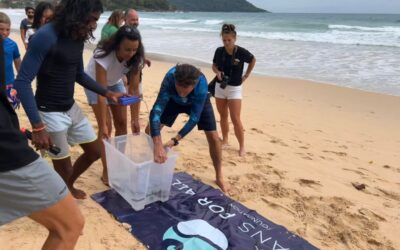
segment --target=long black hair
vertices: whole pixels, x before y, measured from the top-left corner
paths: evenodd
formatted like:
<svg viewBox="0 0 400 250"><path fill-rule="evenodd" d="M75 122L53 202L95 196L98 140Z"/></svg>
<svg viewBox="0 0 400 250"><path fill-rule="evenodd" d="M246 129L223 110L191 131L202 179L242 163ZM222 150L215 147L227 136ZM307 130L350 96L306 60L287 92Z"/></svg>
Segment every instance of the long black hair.
<svg viewBox="0 0 400 250"><path fill-rule="evenodd" d="M125 26L120 27L117 32L107 39L102 40L98 45L96 49L100 53L96 53L94 57L97 58L103 58L107 56L112 52L117 50L124 39L126 39L139 42L139 46L137 51L135 55L127 62L127 67L132 69L136 72L141 69L139 68L144 61L145 54L140 33L135 26L123 25Z"/></svg>
<svg viewBox="0 0 400 250"><path fill-rule="evenodd" d="M49 2L41 1L43 2L39 2L35 9L34 18L32 25L33 30L34 29L37 29L41 27L41 20L43 16L43 13L48 9L54 11L54 6Z"/></svg>
<svg viewBox="0 0 400 250"><path fill-rule="evenodd" d="M91 14L95 12L103 13L103 6L101 0L62 0L56 7L54 21L56 29L60 34L66 37L70 38L74 40L85 41L89 39L94 39L93 34L91 29L88 25L92 17Z"/></svg>

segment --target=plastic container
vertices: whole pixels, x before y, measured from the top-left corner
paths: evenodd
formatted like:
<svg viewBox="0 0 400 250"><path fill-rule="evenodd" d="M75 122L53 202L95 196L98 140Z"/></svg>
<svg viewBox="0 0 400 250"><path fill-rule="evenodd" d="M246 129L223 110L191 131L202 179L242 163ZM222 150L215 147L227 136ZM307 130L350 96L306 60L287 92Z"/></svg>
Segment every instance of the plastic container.
<svg viewBox="0 0 400 250"><path fill-rule="evenodd" d="M157 201L167 201L169 198L174 168L176 163L177 154L170 149L168 153L168 158L166 162L162 164L155 163L153 156L153 145L152 138L146 134L141 133L138 135L127 135L119 136L104 141L107 163L109 180L110 186L122 196L135 210L139 210L143 209L145 205Z"/></svg>

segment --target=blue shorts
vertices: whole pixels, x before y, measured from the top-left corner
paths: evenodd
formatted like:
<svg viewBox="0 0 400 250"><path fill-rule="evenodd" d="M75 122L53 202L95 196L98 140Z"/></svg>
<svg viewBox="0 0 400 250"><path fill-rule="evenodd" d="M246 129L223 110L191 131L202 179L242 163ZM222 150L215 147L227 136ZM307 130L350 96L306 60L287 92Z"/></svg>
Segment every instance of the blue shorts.
<svg viewBox="0 0 400 250"><path fill-rule="evenodd" d="M184 113L190 115L191 110L191 106L184 106L178 104L171 99L167 104L163 113L160 118L161 124L171 127L174 123L176 119L179 114ZM210 131L216 131L216 122L215 117L211 103L209 97L207 97L204 106L202 113L201 113L199 121L197 125L199 130Z"/></svg>
<svg viewBox="0 0 400 250"><path fill-rule="evenodd" d="M87 97L88 103L90 105L94 105L98 103L98 94L92 91L85 88L84 90ZM121 93L125 93L127 92L123 82L124 81L120 80L117 83L117 84L111 86L107 86L107 89L111 91ZM107 98L107 104L115 104L113 101Z"/></svg>

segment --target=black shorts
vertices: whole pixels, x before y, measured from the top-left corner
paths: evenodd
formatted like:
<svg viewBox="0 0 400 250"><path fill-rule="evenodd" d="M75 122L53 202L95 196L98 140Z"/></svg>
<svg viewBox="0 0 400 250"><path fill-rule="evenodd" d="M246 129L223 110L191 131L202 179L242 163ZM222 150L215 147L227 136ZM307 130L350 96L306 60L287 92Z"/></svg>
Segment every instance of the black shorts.
<svg viewBox="0 0 400 250"><path fill-rule="evenodd" d="M171 127L174 123L176 119L179 114L184 113L190 115L191 110L191 106L184 106L178 104L171 99L167 104L163 113L160 118L161 124ZM207 97L204 106L202 113L201 113L199 121L197 125L199 130L210 131L216 131L216 122L215 117L211 103L209 97Z"/></svg>

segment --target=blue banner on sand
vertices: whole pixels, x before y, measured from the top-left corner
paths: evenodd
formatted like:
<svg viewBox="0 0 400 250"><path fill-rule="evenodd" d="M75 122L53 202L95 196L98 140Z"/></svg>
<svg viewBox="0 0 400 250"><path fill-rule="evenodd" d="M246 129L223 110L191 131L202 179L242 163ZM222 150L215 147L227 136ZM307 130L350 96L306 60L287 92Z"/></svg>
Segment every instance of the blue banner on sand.
<svg viewBox="0 0 400 250"><path fill-rule="evenodd" d="M264 218L256 212L229 198L220 191L194 179L186 173L175 173L173 180L170 197L166 203L158 202L147 205L143 210L137 211L133 210L127 202L114 191L110 190L92 195L91 197L109 212L114 215L117 220L131 225L131 233L150 249L174 249L197 250L215 249L222 250L228 249L243 250L251 250L256 249L261 250L272 249L276 250L303 249L318 249L300 237L290 232L285 228Z"/></svg>

